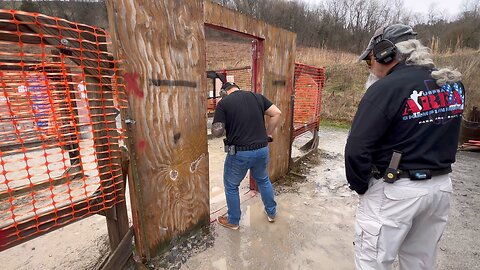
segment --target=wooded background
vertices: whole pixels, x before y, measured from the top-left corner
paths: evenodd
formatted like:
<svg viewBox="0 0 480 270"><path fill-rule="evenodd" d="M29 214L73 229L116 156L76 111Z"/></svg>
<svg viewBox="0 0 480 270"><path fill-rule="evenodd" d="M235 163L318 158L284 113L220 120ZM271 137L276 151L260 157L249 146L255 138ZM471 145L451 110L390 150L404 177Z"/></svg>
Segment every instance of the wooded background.
<svg viewBox="0 0 480 270"><path fill-rule="evenodd" d="M427 14L420 14L413 11L400 0L319 0L317 6L310 6L300 1L272 0L213 0L221 5L287 30L297 33L297 52L296 61L315 66L327 68L327 80L323 95L322 118L350 122L356 110L359 101L365 91L363 83L369 71L361 64L354 64L358 55L363 49L376 29L387 24L400 22L412 25L417 32L420 40L432 50L435 62L441 67L449 66L459 70L463 75L463 81L468 90L466 109L467 118L472 107L480 107L480 80L476 73L480 66L480 0L464 0L461 12L453 18L433 6ZM104 0L80 0L50 1L40 0L38 1L0 1L0 8L14 9L41 13L108 29L107 17ZM236 47L241 47L240 43L247 45L244 39L234 38L230 35L205 28L206 42L219 41L237 41ZM223 59L222 68L237 68L238 54L222 53L221 48L215 47L217 55L234 56L232 60ZM218 63L208 63L207 69L217 68ZM245 52L237 50L236 53L250 53L249 46Z"/></svg>
<svg viewBox="0 0 480 270"><path fill-rule="evenodd" d="M430 46L434 52L453 52L462 48L480 49L480 0L465 0L460 13L453 18L449 18L445 12L432 7L428 14L422 14L412 11L410 7L404 5L403 0L327 0L321 1L315 6L310 6L300 1L272 0L214 0L214 2L274 25L297 33L297 46L310 46L359 53L376 29L385 25L398 22L413 25L425 44ZM79 1L67 0L65 1L0 1L1 8L11 8L25 11L38 12L48 15L55 16L104 28L108 26L104 0L87 0Z"/></svg>
<svg viewBox="0 0 480 270"><path fill-rule="evenodd" d="M414 26L419 35L424 43L431 46L434 51L447 52L452 52L461 48L480 49L480 0L465 0L461 13L454 18L448 18L445 12L432 7L428 14L416 13L403 4L403 0L328 0L320 1L316 7L312 7L300 1L268 0L216 0L221 4L238 11L255 17L266 22L291 31L297 33L297 45L324 48L358 53L368 42L374 31L383 26L394 23L402 23Z"/></svg>

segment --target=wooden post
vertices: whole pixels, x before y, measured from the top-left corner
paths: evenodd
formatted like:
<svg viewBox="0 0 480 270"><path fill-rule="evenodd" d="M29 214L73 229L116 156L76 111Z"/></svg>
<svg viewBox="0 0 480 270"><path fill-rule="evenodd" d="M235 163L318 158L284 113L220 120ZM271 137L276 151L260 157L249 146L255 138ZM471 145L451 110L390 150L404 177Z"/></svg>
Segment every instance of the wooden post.
<svg viewBox="0 0 480 270"><path fill-rule="evenodd" d="M152 0L107 0L108 12L112 37L118 57L124 61L125 72L124 76L128 98L130 112L127 119L130 124L127 130L131 170L131 182L132 213L134 225L136 249L141 257L148 259L155 256L173 237L182 235L199 225L208 224L209 213L208 155L206 121L207 104L204 30L203 25L203 0L187 0L183 1L171 0L156 1Z"/></svg>
<svg viewBox="0 0 480 270"><path fill-rule="evenodd" d="M128 232L129 226L128 218L126 201L124 200L119 202L115 205L105 211L106 218L111 250L113 252L115 251L124 237L125 237ZM127 153L122 151L122 169L123 183L120 188L123 197L125 194L127 179L129 164Z"/></svg>

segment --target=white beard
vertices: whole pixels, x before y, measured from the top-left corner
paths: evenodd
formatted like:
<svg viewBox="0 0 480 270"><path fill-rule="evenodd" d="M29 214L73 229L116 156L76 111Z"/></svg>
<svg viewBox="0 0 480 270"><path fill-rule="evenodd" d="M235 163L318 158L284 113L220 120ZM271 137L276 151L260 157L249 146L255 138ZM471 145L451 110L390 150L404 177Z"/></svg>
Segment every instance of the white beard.
<svg viewBox="0 0 480 270"><path fill-rule="evenodd" d="M370 73L365 84L365 89L367 89L376 82L377 82L380 78L375 75L371 72Z"/></svg>

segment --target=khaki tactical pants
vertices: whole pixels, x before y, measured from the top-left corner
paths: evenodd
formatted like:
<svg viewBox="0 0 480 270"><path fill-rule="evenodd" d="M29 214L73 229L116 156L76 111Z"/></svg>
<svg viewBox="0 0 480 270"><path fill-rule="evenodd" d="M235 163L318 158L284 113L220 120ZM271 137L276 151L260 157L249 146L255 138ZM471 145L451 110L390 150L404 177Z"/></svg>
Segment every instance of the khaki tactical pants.
<svg viewBox="0 0 480 270"><path fill-rule="evenodd" d="M448 174L434 177L430 180L414 181L404 178L398 180L392 184L385 183L382 179L371 179L368 191L361 197L356 216L354 248L356 269L392 269L392 263L398 254L400 269L406 270L427 269L435 269L436 253L438 243L446 226L450 204L450 195L452 191L452 183Z"/></svg>

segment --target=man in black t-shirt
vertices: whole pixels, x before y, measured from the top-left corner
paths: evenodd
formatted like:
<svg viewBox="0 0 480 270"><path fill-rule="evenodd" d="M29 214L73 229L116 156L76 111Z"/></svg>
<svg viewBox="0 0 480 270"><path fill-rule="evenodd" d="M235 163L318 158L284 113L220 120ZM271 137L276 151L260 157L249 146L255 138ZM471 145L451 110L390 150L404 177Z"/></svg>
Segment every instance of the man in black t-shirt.
<svg viewBox="0 0 480 270"><path fill-rule="evenodd" d="M359 60L366 61L371 74L367 84L368 89L361 101L353 121L345 150L345 162L346 176L351 189L360 194L360 202L357 210L354 242L355 264L357 269L391 269L393 261L398 256L401 269L435 269L437 244L445 228L447 222L452 184L449 175L456 153L465 97L465 92L459 72L448 69L436 69L427 48L416 39L416 34L410 26L395 24L377 30Z"/></svg>
<svg viewBox="0 0 480 270"><path fill-rule="evenodd" d="M240 90L236 84L227 82L223 84L220 93L223 97L216 107L212 127L212 134L217 137L221 137L226 129L225 147L227 154L224 166L224 185L228 211L228 217L221 216L216 219L220 225L234 230L238 229L241 215L239 191L239 186L249 169L258 186L264 206L265 212L269 221L274 222L276 214L276 204L273 189L268 174L267 168L269 155L268 142L273 141L272 134L280 120L281 112L274 104L262 95L247 91ZM266 124L265 128L265 115L267 115Z"/></svg>

